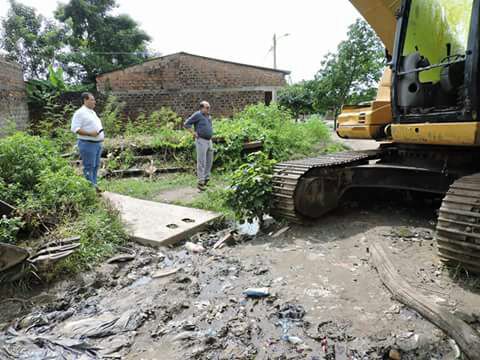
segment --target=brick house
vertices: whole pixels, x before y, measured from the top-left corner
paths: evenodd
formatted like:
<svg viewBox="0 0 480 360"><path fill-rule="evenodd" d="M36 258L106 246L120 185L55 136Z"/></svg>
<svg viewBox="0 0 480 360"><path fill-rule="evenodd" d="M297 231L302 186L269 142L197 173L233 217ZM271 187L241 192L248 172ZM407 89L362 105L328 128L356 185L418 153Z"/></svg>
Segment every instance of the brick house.
<svg viewBox="0 0 480 360"><path fill-rule="evenodd" d="M285 77L290 72L286 71L243 64L180 52L146 61L141 64L97 76L97 89L101 94L111 93L126 104L125 111L127 116L134 117L141 113L150 113L166 105L185 118L197 109L200 100L208 100L212 106L212 113L213 117L229 116L248 105L261 102L268 104L275 99L277 90L286 84Z"/></svg>
<svg viewBox="0 0 480 360"><path fill-rule="evenodd" d="M6 125L7 121L14 121L19 129L23 129L27 126L29 119L29 112L27 102L27 96L25 83L23 77L23 72L21 66L15 63L6 60L0 56L0 133L2 128Z"/></svg>

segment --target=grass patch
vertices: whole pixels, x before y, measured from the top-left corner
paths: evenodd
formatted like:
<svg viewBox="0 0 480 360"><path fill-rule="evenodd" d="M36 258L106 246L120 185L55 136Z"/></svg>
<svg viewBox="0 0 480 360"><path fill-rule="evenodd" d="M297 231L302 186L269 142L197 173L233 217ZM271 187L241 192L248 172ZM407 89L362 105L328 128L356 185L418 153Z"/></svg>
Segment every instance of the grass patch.
<svg viewBox="0 0 480 360"><path fill-rule="evenodd" d="M133 197L143 199L150 200L161 191L182 187L192 186L192 187L196 186L197 179L193 174L183 173L178 174L168 174L151 180L144 178L114 179L110 180L103 180L100 182L100 186L107 191L114 192Z"/></svg>
<svg viewBox="0 0 480 360"><path fill-rule="evenodd" d="M101 186L106 190L141 199L150 200L156 198L160 192L167 190L185 187L196 187L197 181L196 177L192 174L187 174L168 174L151 180L143 178L105 180L101 182ZM207 191L200 193L192 200L179 200L171 202L177 205L213 211L222 213L227 219L233 219L233 212L225 203L225 189L227 185L227 175L220 173L214 173L211 180Z"/></svg>
<svg viewBox="0 0 480 360"><path fill-rule="evenodd" d="M108 204L102 201L88 211L83 212L75 219L68 219L55 230L54 235L59 238L64 238L72 236L80 236L80 248L69 257L57 264L54 269L53 274L57 275L62 274L75 273L92 268L104 259L114 254L118 245L122 245L128 240L128 236L120 220L118 213L114 210L110 208Z"/></svg>

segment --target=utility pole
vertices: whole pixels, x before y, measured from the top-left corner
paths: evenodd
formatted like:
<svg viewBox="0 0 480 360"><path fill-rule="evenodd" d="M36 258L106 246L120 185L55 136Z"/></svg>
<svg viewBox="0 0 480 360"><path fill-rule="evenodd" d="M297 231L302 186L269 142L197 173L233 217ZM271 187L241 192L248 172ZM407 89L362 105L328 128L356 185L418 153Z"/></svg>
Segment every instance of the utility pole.
<svg viewBox="0 0 480 360"><path fill-rule="evenodd" d="M273 57L274 61L273 66L274 69L277 69L277 61L276 54L277 56L276 50L277 52L277 42L276 35L274 32L273 39Z"/></svg>
<svg viewBox="0 0 480 360"><path fill-rule="evenodd" d="M276 34L276 33L274 33L273 38L273 45L271 49L268 52L273 51L273 68L276 69L277 69L277 40L282 39L280 38L286 37L290 35L289 33L285 33L285 34L281 36L277 39Z"/></svg>

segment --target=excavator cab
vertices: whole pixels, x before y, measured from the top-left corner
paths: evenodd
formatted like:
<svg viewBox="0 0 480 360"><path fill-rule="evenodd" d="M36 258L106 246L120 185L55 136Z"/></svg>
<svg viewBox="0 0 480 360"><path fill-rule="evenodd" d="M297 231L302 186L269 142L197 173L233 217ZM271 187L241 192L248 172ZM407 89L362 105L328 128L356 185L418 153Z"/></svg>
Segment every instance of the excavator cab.
<svg viewBox="0 0 480 360"><path fill-rule="evenodd" d="M478 99L479 33L480 0L404 0L398 14L396 37L392 65L392 103L393 119L392 132L394 140L403 143L421 143L443 145L479 145L477 140L479 103ZM419 124L419 126L408 126L408 124Z"/></svg>
<svg viewBox="0 0 480 360"><path fill-rule="evenodd" d="M394 53L394 101L395 121L400 122L415 122L420 115L425 122L426 117L433 121L464 120L472 120L471 114L472 86L471 80L476 77L478 61L475 61L476 54L473 50L478 44L478 10L473 12L474 0L406 0L403 5L398 23L396 47Z"/></svg>

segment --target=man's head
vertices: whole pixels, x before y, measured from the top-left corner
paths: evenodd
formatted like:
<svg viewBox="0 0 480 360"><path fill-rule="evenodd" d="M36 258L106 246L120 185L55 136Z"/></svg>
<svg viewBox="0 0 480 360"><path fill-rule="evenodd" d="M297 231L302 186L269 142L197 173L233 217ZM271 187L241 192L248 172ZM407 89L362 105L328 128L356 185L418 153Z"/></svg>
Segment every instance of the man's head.
<svg viewBox="0 0 480 360"><path fill-rule="evenodd" d="M203 114L208 115L210 110L210 104L206 101L202 101L200 104L200 110Z"/></svg>
<svg viewBox="0 0 480 360"><path fill-rule="evenodd" d="M81 94L83 106L84 105L90 109L94 109L96 104L96 102L95 98L92 93L86 92L85 92Z"/></svg>

